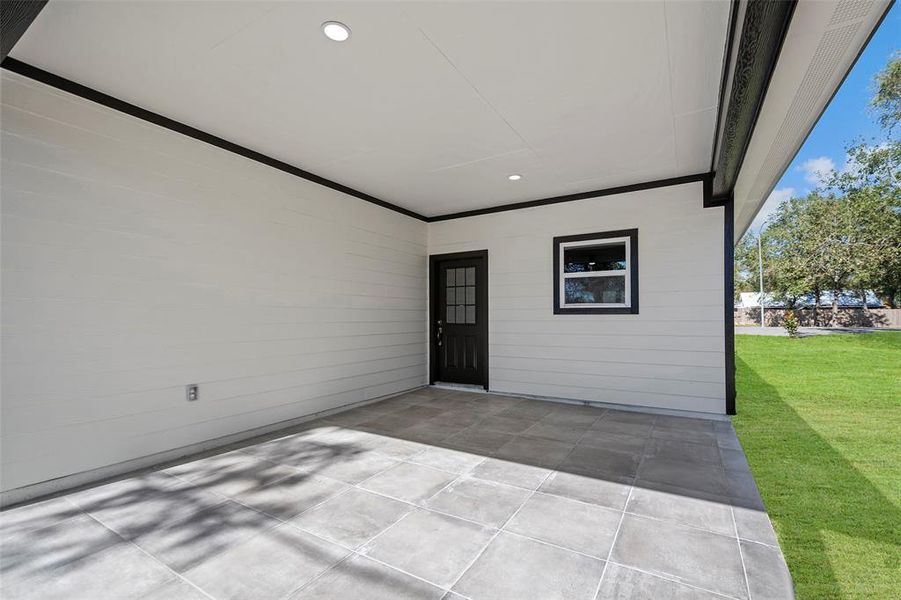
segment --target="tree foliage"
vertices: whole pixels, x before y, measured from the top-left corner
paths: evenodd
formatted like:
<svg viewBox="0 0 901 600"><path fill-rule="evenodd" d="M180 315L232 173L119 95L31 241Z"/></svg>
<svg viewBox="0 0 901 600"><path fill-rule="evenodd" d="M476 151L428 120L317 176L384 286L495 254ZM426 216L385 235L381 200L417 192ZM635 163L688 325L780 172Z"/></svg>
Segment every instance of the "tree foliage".
<svg viewBox="0 0 901 600"><path fill-rule="evenodd" d="M901 53L894 56L880 73L875 78L875 92L870 104L877 113L880 125L889 132L901 119Z"/></svg>
<svg viewBox="0 0 901 600"><path fill-rule="evenodd" d="M901 297L901 141L891 138L891 130L901 119L901 55L895 57L877 77L877 90L871 104L880 112L880 122L888 134L888 140L878 144L856 143L847 149L848 161L843 169L831 172L822 186L805 196L784 201L768 220L766 229L760 233L766 289L793 307L800 297L810 294L819 299L821 291L833 291L833 316L836 312L838 292L850 289L863 294L865 290L875 290L888 305L895 307ZM736 249L736 291L758 290L757 261L757 237L750 232Z"/></svg>

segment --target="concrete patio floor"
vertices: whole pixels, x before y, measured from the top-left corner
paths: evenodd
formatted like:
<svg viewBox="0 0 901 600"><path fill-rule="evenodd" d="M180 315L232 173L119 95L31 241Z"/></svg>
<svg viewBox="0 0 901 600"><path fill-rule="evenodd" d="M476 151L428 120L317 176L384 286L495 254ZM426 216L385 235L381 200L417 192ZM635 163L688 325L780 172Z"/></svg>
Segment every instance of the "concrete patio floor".
<svg viewBox="0 0 901 600"><path fill-rule="evenodd" d="M735 433L728 422L627 412L433 388L427 388L338 414L186 462L0 513L2 563L0 593L4 599L282 599L446 598L450 599L791 598L793 586Z"/></svg>

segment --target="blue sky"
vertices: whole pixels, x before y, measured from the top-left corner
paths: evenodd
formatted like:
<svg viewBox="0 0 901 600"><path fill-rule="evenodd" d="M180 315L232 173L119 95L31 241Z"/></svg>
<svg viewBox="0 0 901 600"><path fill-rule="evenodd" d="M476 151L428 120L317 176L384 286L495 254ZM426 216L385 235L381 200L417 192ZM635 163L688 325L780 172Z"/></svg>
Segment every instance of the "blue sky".
<svg viewBox="0 0 901 600"><path fill-rule="evenodd" d="M869 102L873 93L873 78L885 65L893 54L901 49L901 2L896 2L886 17L819 121L778 183L762 209L752 224L751 229L757 231L767 216L776 209L781 201L793 196L802 196L816 187L819 173L834 168L841 169L846 161L845 148L850 142L861 139L868 141L885 139L885 134L880 130L875 116L869 111Z"/></svg>

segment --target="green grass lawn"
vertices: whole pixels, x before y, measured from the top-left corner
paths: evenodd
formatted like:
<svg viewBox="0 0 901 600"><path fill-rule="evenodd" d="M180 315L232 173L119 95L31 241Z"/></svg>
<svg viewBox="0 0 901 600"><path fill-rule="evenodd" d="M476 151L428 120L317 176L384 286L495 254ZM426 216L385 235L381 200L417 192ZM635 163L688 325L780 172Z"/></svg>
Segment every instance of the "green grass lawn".
<svg viewBox="0 0 901 600"><path fill-rule="evenodd" d="M734 424L775 527L800 599L857 598L901 598L901 332L881 332L862 335L832 335L797 339L736 335L737 411Z"/></svg>

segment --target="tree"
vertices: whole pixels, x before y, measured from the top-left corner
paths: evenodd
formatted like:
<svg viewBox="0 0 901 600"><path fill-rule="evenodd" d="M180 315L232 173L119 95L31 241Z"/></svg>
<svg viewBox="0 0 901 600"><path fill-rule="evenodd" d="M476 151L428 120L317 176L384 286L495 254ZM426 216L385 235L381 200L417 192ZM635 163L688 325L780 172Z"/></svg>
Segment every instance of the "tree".
<svg viewBox="0 0 901 600"><path fill-rule="evenodd" d="M848 161L840 171L833 171L822 186L802 198L793 198L782 203L770 218L760 240L764 258L764 277L767 289L791 307L800 297L811 293L814 297L814 323L818 325L818 307L822 290L833 291L831 323L836 326L840 293L847 289L854 289L861 295L866 312L866 290L876 290L887 304L896 307L901 293L901 141L891 138L891 129L901 121L901 55L897 55L877 77L875 94L871 102L889 136L885 142L869 144L858 142L847 149ZM758 289L756 236L749 233L736 250L736 290Z"/></svg>
<svg viewBox="0 0 901 600"><path fill-rule="evenodd" d="M742 238L734 250L734 300L738 301L741 292L755 292L759 291L757 235L750 231L742 237Z"/></svg>
<svg viewBox="0 0 901 600"><path fill-rule="evenodd" d="M799 298L812 292L814 297L814 323L818 324L818 305L822 290L831 289L837 266L841 261L836 261L829 251L829 232L832 228L826 226L829 220L831 206L825 198L814 192L805 197L791 199L782 203L771 217L762 239L766 268L764 276L768 287L776 296L790 306L794 306Z"/></svg>
<svg viewBox="0 0 901 600"><path fill-rule="evenodd" d="M854 265L851 286L861 294L867 289L874 289L889 306L895 307L901 286L901 142L890 141L877 146L857 145L848 149L849 167L832 175L827 185L845 200L848 243L852 250Z"/></svg>
<svg viewBox="0 0 901 600"><path fill-rule="evenodd" d="M878 120L882 128L890 132L901 119L901 53L894 56L880 73L875 77L875 92L870 105L878 114Z"/></svg>

